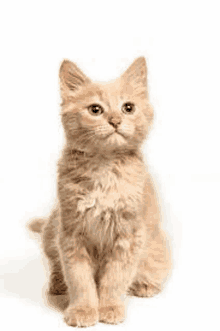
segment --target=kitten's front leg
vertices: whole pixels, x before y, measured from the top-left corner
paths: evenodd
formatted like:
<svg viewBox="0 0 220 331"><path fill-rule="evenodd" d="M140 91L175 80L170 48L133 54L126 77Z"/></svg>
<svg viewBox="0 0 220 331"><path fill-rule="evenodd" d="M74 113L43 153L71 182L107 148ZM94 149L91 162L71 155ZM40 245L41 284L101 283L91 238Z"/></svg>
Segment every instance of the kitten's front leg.
<svg viewBox="0 0 220 331"><path fill-rule="evenodd" d="M99 318L98 309L98 298L96 286L94 279L94 269L87 251L80 240L76 238L72 238L66 235L61 235L59 242L60 242L60 248L65 278L68 286L70 301L69 305L65 312L65 320L68 325L84 327L93 325L97 323Z"/></svg>
<svg viewBox="0 0 220 331"><path fill-rule="evenodd" d="M84 189L78 184L74 184L71 178L61 177L58 186L60 209L60 223L59 246L59 250L65 279L68 289L70 299L70 303L64 314L67 324L73 326L90 326L96 324L99 318L98 309L98 297L94 274L95 267L84 244L83 229L83 212L78 210L78 202L83 199L86 193Z"/></svg>
<svg viewBox="0 0 220 331"><path fill-rule="evenodd" d="M140 231L140 235L132 239L118 238L115 244L112 252L108 259L108 261L101 271L99 282L99 320L106 323L115 324L123 321L125 316L125 310L124 303L121 296L126 294L127 290L133 279L136 273L138 263L141 250L144 242L143 231Z"/></svg>

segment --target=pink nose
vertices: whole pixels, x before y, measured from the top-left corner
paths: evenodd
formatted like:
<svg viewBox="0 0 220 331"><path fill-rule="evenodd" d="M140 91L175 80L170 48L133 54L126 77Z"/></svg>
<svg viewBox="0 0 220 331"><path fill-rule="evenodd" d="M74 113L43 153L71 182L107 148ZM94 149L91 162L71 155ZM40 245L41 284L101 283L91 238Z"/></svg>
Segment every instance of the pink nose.
<svg viewBox="0 0 220 331"><path fill-rule="evenodd" d="M116 128L120 125L121 121L121 118L119 117L113 117L109 118L109 124L110 124L115 128Z"/></svg>

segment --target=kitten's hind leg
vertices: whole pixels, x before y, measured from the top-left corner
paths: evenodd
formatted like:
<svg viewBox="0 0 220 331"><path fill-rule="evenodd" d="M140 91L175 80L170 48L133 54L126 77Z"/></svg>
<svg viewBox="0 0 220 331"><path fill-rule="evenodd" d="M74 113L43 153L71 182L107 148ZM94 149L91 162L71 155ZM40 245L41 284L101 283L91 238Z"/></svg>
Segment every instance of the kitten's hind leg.
<svg viewBox="0 0 220 331"><path fill-rule="evenodd" d="M147 235L146 242L137 270L136 276L135 276L127 294L144 297L152 297L161 291L165 281L172 267L171 255L170 248L168 244L167 236L161 228L160 225L160 210L157 196L152 178L148 177L146 181L144 193L144 217L146 225L146 233Z"/></svg>
<svg viewBox="0 0 220 331"><path fill-rule="evenodd" d="M161 290L160 286L155 287L157 286L152 285L146 281L140 280L137 279L137 280L133 282L128 291L128 295L140 297L152 297L158 294Z"/></svg>
<svg viewBox="0 0 220 331"><path fill-rule="evenodd" d="M43 241L43 248L44 252L49 260L50 270L51 271L49 285L49 289L48 293L51 295L61 295L66 294L68 289L64 279L63 272L56 240L57 231L56 228L58 220L57 210L52 213L48 222L44 228L42 237Z"/></svg>
<svg viewBox="0 0 220 331"><path fill-rule="evenodd" d="M60 261L59 261L51 267L52 271L50 276L49 289L48 294L53 295L62 295L67 294L68 288L65 282Z"/></svg>
<svg viewBox="0 0 220 331"><path fill-rule="evenodd" d="M170 271L171 267L171 263L170 256L165 235L162 230L156 227L156 229L152 234L151 240L149 240L148 245L143 252L143 256L140 260L136 275L128 291L128 294L140 297L152 297L157 294L163 289L163 285Z"/></svg>

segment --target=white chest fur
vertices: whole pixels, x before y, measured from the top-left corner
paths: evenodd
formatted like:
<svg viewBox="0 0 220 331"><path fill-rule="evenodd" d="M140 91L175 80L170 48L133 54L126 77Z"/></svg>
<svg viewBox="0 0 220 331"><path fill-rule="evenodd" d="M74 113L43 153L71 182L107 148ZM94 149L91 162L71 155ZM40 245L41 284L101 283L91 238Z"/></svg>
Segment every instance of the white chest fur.
<svg viewBox="0 0 220 331"><path fill-rule="evenodd" d="M87 209L94 208L95 211L94 216L95 216L105 209L111 208L117 211L122 208L126 208L126 206L133 210L135 213L140 203L143 195L144 179L144 168L140 164L136 165L129 164L120 169L120 172L110 166L104 166L99 168L98 171L90 175L94 183L93 190L84 197L78 204L78 210L82 212L86 211Z"/></svg>
<svg viewBox="0 0 220 331"><path fill-rule="evenodd" d="M142 164L131 164L126 165L118 170L111 165L100 167L97 172L91 174L94 183L93 190L83 197L78 203L77 210L84 215L83 227L92 242L106 243L111 240L114 235L119 232L132 227L132 222L134 222L134 218L138 216L142 207L144 179L144 168Z"/></svg>

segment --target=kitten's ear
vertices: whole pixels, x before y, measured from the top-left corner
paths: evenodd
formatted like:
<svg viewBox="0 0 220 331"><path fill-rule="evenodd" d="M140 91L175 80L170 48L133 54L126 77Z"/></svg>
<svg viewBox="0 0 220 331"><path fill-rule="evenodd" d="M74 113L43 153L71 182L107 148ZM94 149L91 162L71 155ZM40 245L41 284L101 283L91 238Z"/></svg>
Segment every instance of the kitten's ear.
<svg viewBox="0 0 220 331"><path fill-rule="evenodd" d="M140 57L135 60L125 72L122 76L123 80L128 81L126 82L132 85L136 88L137 87L144 88L147 92L147 70L146 61L144 57Z"/></svg>
<svg viewBox="0 0 220 331"><path fill-rule="evenodd" d="M90 82L89 78L72 62L67 60L64 60L61 65L59 73L60 81L61 94L63 98L68 95L73 93L81 87L86 84Z"/></svg>

